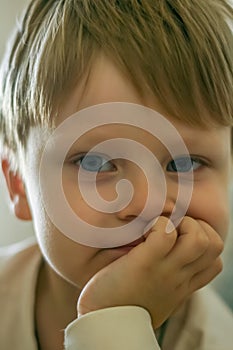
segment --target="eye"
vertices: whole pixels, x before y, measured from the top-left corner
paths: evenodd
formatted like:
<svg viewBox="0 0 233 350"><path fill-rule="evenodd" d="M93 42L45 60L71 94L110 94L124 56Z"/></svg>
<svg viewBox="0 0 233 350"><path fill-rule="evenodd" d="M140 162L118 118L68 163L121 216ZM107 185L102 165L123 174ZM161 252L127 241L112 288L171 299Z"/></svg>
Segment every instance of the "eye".
<svg viewBox="0 0 233 350"><path fill-rule="evenodd" d="M184 156L186 157L181 157L173 160L169 162L166 168L167 171L170 172L184 173L194 171L198 169L200 167L205 164L203 160L199 158Z"/></svg>
<svg viewBox="0 0 233 350"><path fill-rule="evenodd" d="M108 158L101 155L91 154L87 154L79 157L74 160L73 159L73 164L74 164L86 171L91 172L107 172L114 171L117 169L114 165Z"/></svg>

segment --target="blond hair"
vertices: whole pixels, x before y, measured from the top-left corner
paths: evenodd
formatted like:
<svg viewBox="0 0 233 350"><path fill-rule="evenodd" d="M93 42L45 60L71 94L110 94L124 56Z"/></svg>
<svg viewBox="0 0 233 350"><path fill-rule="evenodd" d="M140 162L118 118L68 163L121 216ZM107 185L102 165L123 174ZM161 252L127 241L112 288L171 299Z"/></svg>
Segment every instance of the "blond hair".
<svg viewBox="0 0 233 350"><path fill-rule="evenodd" d="M233 16L233 7L225 0L75 0L33 0L30 4L9 46L1 71L0 98L0 131L5 147L16 155L19 147L25 148L30 127L37 125L52 125L51 114L58 105L58 100L74 86L89 69L97 53L102 51L126 72L140 92L150 89L167 112L177 118L195 125L206 125L207 121L202 109L207 110L213 121L220 125L233 126L233 39L231 27Z"/></svg>

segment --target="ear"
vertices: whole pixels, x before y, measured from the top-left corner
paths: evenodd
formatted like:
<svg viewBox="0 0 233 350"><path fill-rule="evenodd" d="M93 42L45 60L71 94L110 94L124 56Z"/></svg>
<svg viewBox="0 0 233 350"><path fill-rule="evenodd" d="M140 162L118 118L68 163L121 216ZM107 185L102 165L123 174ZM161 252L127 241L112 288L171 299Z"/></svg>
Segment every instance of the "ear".
<svg viewBox="0 0 233 350"><path fill-rule="evenodd" d="M7 159L2 159L2 168L8 190L11 200L13 209L16 217L22 220L26 220L27 221L32 219L32 218L24 186L22 179L19 175L11 170L10 165Z"/></svg>

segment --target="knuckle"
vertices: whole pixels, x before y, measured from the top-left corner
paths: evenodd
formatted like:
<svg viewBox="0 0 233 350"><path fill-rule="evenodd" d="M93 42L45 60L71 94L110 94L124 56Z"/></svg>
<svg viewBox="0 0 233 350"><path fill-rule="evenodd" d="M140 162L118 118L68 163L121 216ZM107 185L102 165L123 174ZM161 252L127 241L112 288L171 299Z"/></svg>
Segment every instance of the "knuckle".
<svg viewBox="0 0 233 350"><path fill-rule="evenodd" d="M218 260L217 258L211 267L211 276L210 280L214 279L217 275L221 273L223 269L223 264L221 259L219 257Z"/></svg>
<svg viewBox="0 0 233 350"><path fill-rule="evenodd" d="M216 270L216 274L218 274L222 272L223 268L223 262L221 258L218 258L216 261L215 266Z"/></svg>
<svg viewBox="0 0 233 350"><path fill-rule="evenodd" d="M224 243L222 239L221 239L219 235L217 235L217 237L215 241L215 250L218 255L222 253L224 249Z"/></svg>
<svg viewBox="0 0 233 350"><path fill-rule="evenodd" d="M205 236L208 238L210 247L218 256L223 251L224 247L224 243L221 237L210 225L205 222L200 220L199 223L202 228L203 228L203 232L205 232Z"/></svg>
<svg viewBox="0 0 233 350"><path fill-rule="evenodd" d="M170 220L170 219L164 216L160 216L157 221L156 225L160 225L159 226L164 228L169 224Z"/></svg>
<svg viewBox="0 0 233 350"><path fill-rule="evenodd" d="M194 243L197 249L203 251L207 250L210 244L210 241L207 235L206 235L201 231L198 230L196 233L196 235L194 237Z"/></svg>
<svg viewBox="0 0 233 350"><path fill-rule="evenodd" d="M186 217L183 217L182 221L180 222L179 227L181 231L187 232L191 229L189 228L196 224L195 221L195 220L188 216L184 216Z"/></svg>

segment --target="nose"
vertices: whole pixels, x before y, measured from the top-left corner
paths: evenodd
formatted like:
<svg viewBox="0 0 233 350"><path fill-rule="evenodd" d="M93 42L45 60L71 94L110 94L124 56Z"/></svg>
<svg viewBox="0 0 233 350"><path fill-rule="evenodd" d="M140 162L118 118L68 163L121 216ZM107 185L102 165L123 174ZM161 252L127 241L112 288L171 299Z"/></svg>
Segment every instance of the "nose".
<svg viewBox="0 0 233 350"><path fill-rule="evenodd" d="M126 222L130 222L137 217L140 217L143 221L148 222L157 217L161 215L169 217L172 212L174 208L175 201L175 197L172 193L171 188L169 189L167 185L165 177L161 178L156 171L151 172L150 176L146 176L142 170L137 167L135 167L131 173L131 175L127 178L131 183L133 187L133 195L131 200L128 205L123 208L117 212L118 219Z"/></svg>

